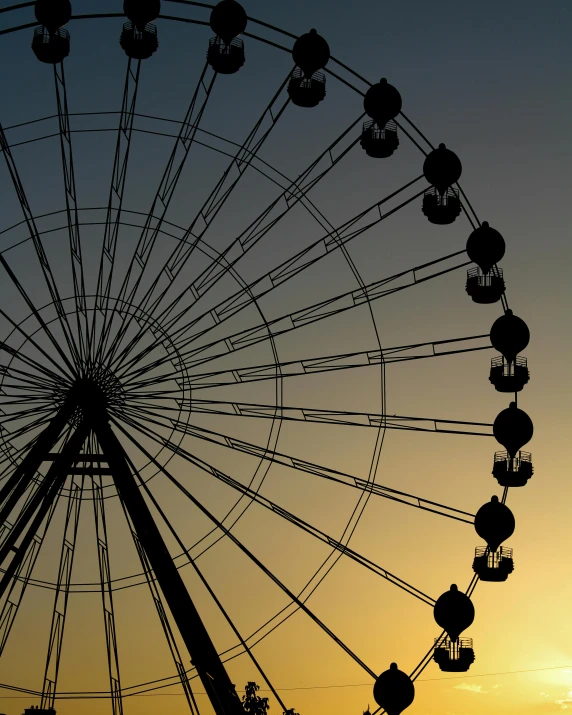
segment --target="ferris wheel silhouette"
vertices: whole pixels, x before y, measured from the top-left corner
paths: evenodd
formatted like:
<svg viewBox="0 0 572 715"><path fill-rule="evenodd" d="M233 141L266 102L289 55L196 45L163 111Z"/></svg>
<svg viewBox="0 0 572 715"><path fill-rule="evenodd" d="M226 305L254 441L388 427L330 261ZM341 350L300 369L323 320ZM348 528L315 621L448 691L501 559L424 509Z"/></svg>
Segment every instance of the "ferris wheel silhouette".
<svg viewBox="0 0 572 715"><path fill-rule="evenodd" d="M327 42L314 28L299 37L248 15L236 0L223 0L216 5L179 0L125 0L122 12L73 15L69 0L36 0L3 9L2 35L27 38L32 27L32 53L52 73L56 112L0 128L0 145L13 198L23 217L1 228L0 448L0 656L9 658L12 630L25 613L26 595L35 590L52 603L40 691L28 684L23 691L41 702L25 712L53 713L57 699L73 695L57 689L69 604L79 593L101 594L109 686L105 693L74 691L77 697L109 697L113 714L123 713L123 697L147 690L149 682L127 687L121 678L115 600L120 590L148 588L176 674L165 683L180 682L191 713L199 711L191 680L198 676L216 715L239 715L259 703L252 682L248 701L241 702L224 664L244 653L285 712L290 713L253 648L298 610L371 676L377 711L398 715L414 701L414 681L432 660L444 671L465 672L475 659L472 640L461 636L476 616L471 597L479 580L503 582L513 570L512 550L502 545L513 533L516 520L506 504L509 489L524 486L533 474L531 455L521 449L532 439L533 423L516 401L530 375L522 352L529 343L529 328L509 307L500 262L506 249L502 235L485 221L481 223L460 185L462 162L443 142L435 147L402 111L402 95L385 77L372 83L332 56ZM379 675L310 608L309 598L343 556L430 606L442 631L407 675L393 662ZM472 577L464 592L455 583L436 599L351 548L350 541L370 498L384 499L473 526L487 545L476 548ZM472 513L378 483L376 474L387 431L494 436L505 450L494 454L493 474L503 491ZM500 353L491 362L489 381L497 391L515 396L492 424L387 413L386 367L390 364L491 349ZM475 303L501 305L502 313L486 334L393 345L382 342L375 307L380 300L470 266L465 290ZM372 280L365 276L376 261L375 252L359 262L351 253L361 237L412 206L438 227L466 219L467 247ZM119 24L119 43L127 57L120 108L115 112L69 112L74 90L63 69L73 63L70 34L64 27L73 19L78 41L88 25L106 18ZM156 20L204 35L206 59L181 120L140 112L146 61L161 52ZM247 42L263 45L294 61L240 144L209 128L209 111L223 76L248 71ZM289 603L248 633L241 632L200 565L200 557L222 543L231 545L285 596ZM341 169L344 159L362 151L374 162L399 156L400 137L420 152L419 174L359 211L338 205L345 218L331 222L313 196L323 185L353 180ZM253 505L329 549L302 588L290 586L239 534ZM355 106L355 119L306 159L295 143L286 150L303 158L295 177L263 155L275 136L284 149L284 124L327 101L331 82L339 84ZM352 510L337 537L262 492L271 469L284 469L320 484L343 486ZM32 143L41 162L43 148L54 138L58 144L63 197L45 213L38 212L17 153ZM110 131L113 139L105 205L88 203L80 190L81 153L78 137L89 134L91 156L104 151ZM361 476L321 463L319 443L323 435L350 450L358 430L375 435ZM181 571L188 566L232 633L235 645L221 653ZM327 374L337 377L329 408L288 403L288 385L299 377L309 398ZM194 207L185 189L189 156L198 149L217 159L212 174L201 169L202 200ZM83 562L81 528L90 520L98 578L76 581L73 569ZM119 574L112 566L117 528L131 538L131 562ZM349 325L356 315L367 326L370 345L354 350ZM137 137L171 142L160 162L136 145ZM364 395L350 396L342 387L347 375L368 372ZM203 530L191 538L177 522L180 503ZM193 478L203 474L227 495L220 503ZM281 447L289 424L308 431L293 439ZM340 261L345 277L322 268L333 257ZM152 167L143 184L131 165ZM30 13L23 25L10 22L12 12ZM379 408L355 408L359 397L365 406L373 394ZM135 198L153 183L152 200ZM232 126L242 106L224 114ZM45 556L56 539L57 559ZM96 25L102 48L109 40Z"/></svg>

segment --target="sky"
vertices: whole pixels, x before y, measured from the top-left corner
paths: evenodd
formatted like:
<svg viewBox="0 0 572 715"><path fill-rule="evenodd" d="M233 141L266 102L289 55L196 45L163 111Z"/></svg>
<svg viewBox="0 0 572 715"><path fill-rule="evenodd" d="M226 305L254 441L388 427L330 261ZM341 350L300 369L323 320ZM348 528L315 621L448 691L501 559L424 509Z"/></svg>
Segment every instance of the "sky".
<svg viewBox="0 0 572 715"><path fill-rule="evenodd" d="M515 515L514 572L504 584L480 583L473 597L476 619L465 635L473 638L476 660L467 674L446 674L432 662L417 680L411 715L542 715L572 708L572 627L569 615L570 467L566 449L570 431L570 223L568 219L571 103L570 6L565 2L379 3L370 1L265 3L252 0L244 4L249 15L298 35L313 27L327 39L333 55L372 83L385 76L402 94L404 112L435 145L444 141L464 163L461 184L478 216L502 232L508 249L502 262L510 307L529 324L532 339L526 351L532 378L518 399L536 426L530 445L536 473L525 488L511 490L507 503ZM191 425L337 470L472 513L501 490L490 473L497 444L489 437L386 430L377 467L378 429L200 413L195 399L275 405L278 394L285 406L379 414L385 401L387 414L490 424L511 398L494 391L487 378L491 351L483 351L387 365L385 393L378 366L190 391L191 409L182 415ZM361 492L326 480L194 437L177 435L185 449L337 540L360 513L350 547L435 599L453 583L469 584L474 547L482 544L472 526L374 496L360 501ZM190 374L255 366L285 361L487 334L502 308L473 304L465 293L463 268L284 335L188 369ZM463 215L451 226L433 226L423 217L419 197L399 211L329 255L208 334L216 340L270 320L463 249L472 227ZM126 61L117 41L121 20L71 21L71 53L65 64L70 112L95 112L93 116L72 117L74 157L88 290L94 288L117 124L120 104ZM229 142L241 143L293 66L289 54L245 36L246 63L237 75L218 78L168 212L169 227L157 239L142 286L147 288L228 163ZM307 602L312 611L377 674L394 662L411 673L439 633L429 606L342 555ZM130 211L147 213L178 130L172 120L182 120L203 66L209 29L159 18L159 51L143 63L138 112L164 119L137 118L124 205ZM312 111L288 106L260 152L267 175L250 168L207 234L211 246L220 251L280 193L272 179L297 176L361 114L364 83L356 80L357 92L328 75L326 99ZM358 715L373 704L371 677L299 611L252 649L287 705L301 714ZM57 136L23 144L58 131L56 120L10 128L55 113L51 68L39 64L30 50L31 29L0 36L1 92L0 117L35 215L65 209ZM241 633L247 637L288 604L288 599L226 539L216 541L210 525L140 453L133 460ZM108 690L100 594L78 585L98 581L92 492L85 488L58 684L61 692ZM423 156L400 130L400 147L390 159L372 160L356 145L311 193L312 202L335 228L421 174ZM0 684L41 691L54 594L36 583L55 580L67 500L58 506L9 640L0 660ZM258 504L251 504L231 532L296 593L301 593L320 565L334 562L331 549ZM123 689L175 674L145 582L113 593ZM237 276L225 278L201 299L205 311L324 235L324 227L299 205L237 264ZM35 256L22 226L20 209L5 165L0 167L0 248L38 307L50 302ZM218 518L237 515L246 504L226 485L141 437L142 443ZM136 553L111 480L104 482L112 577L128 585L140 580ZM235 647L236 639L183 557L178 556L181 574L220 652ZM37 219L62 294L71 295L69 251L62 215ZM123 698L126 715L188 711L179 685ZM115 282L123 275L141 229L141 214L130 213L120 231ZM58 699L57 715L97 715L111 711L108 699ZM2 309L32 330L38 328L18 294L6 280L0 286ZM239 691L248 680L263 681L243 654L228 663L229 672ZM38 699L6 688L0 692L0 710L17 715ZM196 252L171 289L188 284L212 262L207 253ZM73 0L74 13L119 12L118 0ZM18 337L3 314L0 339L38 360L38 352ZM163 14L206 19L209 13L163 0ZM0 29L33 21L30 8L0 15ZM251 24L246 30L289 46L289 41ZM201 712L211 712L201 687L193 682ZM173 555L181 550L161 526ZM423 188L421 181L403 194L407 199ZM47 306L41 315L53 322L54 309ZM39 333L38 342L49 353L54 350ZM167 413L150 403L159 420ZM150 427L166 439L165 426ZM271 714L281 709L271 696Z"/></svg>

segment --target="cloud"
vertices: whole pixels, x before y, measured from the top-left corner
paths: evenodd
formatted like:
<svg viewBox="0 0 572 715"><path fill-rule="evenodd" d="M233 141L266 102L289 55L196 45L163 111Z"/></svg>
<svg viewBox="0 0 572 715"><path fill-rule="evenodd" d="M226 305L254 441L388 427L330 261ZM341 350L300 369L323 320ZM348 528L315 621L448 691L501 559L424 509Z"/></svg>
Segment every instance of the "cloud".
<svg viewBox="0 0 572 715"><path fill-rule="evenodd" d="M481 685L469 684L465 683L461 683L461 684L454 686L454 689L464 690L470 692L483 694L489 692L483 690Z"/></svg>
<svg viewBox="0 0 572 715"><path fill-rule="evenodd" d="M561 709L565 710L569 708L569 706L572 706L572 691L567 692L567 698L555 701L555 704L560 705Z"/></svg>

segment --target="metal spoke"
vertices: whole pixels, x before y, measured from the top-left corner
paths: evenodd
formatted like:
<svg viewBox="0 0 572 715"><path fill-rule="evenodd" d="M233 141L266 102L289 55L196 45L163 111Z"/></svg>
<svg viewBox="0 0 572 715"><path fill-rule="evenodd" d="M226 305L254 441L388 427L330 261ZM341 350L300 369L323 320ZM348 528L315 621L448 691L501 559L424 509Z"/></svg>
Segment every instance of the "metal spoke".
<svg viewBox="0 0 572 715"><path fill-rule="evenodd" d="M289 97L276 108L283 91L291 75L290 71L242 145L238 149L221 177L197 213L177 245L163 266L157 272L156 277L138 304L142 311L152 314L169 290L170 286L176 279L187 263L197 245L204 243L204 236L249 167L266 140L270 135L290 102ZM117 345L127 331L129 324L134 318L132 317L122 325L116 340ZM160 295L153 300L153 304L149 307L154 291L163 280L166 285ZM272 119L269 127L260 132L268 116ZM232 171L236 166L237 174L233 177Z"/></svg>
<svg viewBox="0 0 572 715"><path fill-rule="evenodd" d="M157 316L157 321L165 321L181 300L190 294L195 302L224 275L260 240L289 213L291 209L301 201L309 202L307 194L350 150L359 140L354 140L347 146L340 149L338 145L345 139L353 128L363 117L363 115L353 123L294 181L290 182L280 195L243 231L231 243L221 254L217 252L198 236L190 244L185 255L200 243L202 250L212 258L212 263ZM116 358L116 362L129 352L137 342L136 337ZM313 176L315 169L321 165L325 159L329 163L317 176ZM276 217L272 212L284 202L285 207ZM174 324L180 317L180 313L169 320L169 325ZM153 310L156 310L163 295L153 304ZM337 149L338 153L334 158L333 151Z"/></svg>
<svg viewBox="0 0 572 715"><path fill-rule="evenodd" d="M26 355L19 349L15 349L4 342L0 341L0 349L6 352L13 357L21 361L38 372L43 374L48 378L61 383L61 377L45 366L32 359ZM62 365L43 349L39 345L32 337L3 310L0 307L0 315L10 323L13 328L12 333L18 332L45 357L47 361L55 367L68 379L68 375L64 370ZM41 329L48 326L44 322L40 320ZM0 254L0 264L3 258Z"/></svg>
<svg viewBox="0 0 572 715"><path fill-rule="evenodd" d="M33 447L39 437L37 432L38 428L44 427L50 420L47 416L42 422L33 426L33 430L36 431L36 435L23 442L19 448L14 447L13 443L7 440L6 436L2 437L0 441L0 464L2 465L0 469L0 484L5 483L1 488L0 493L4 495L4 488L5 484L12 474L25 454ZM8 438L12 439L14 433L7 433ZM30 484L36 481L35 477L31 477ZM0 435L4 432L8 432L0 428Z"/></svg>
<svg viewBox="0 0 572 715"><path fill-rule="evenodd" d="M359 554L346 545L281 507L274 502L239 482L217 468L179 447L173 451L193 465L231 487L236 491L276 514L290 523L365 567L410 594L429 605L435 605L435 600L426 594L365 557ZM167 443L151 431L146 429L136 421L131 421L130 424L139 431L163 446Z"/></svg>
<svg viewBox="0 0 572 715"><path fill-rule="evenodd" d="M54 391L57 385L44 385L40 383L40 386L36 383L23 377L15 376L21 372L11 368L9 372L6 368L0 367L0 376L5 376L2 380L0 389L3 396L11 399L1 399L0 404L0 412L4 406L22 403L53 401ZM11 390L15 392L8 392Z"/></svg>
<svg viewBox="0 0 572 715"><path fill-rule="evenodd" d="M17 449L11 442L7 442L4 438L0 439L0 449L1 457L0 464L4 465L0 471L0 482L4 482L17 466L18 462L32 447L40 435L36 435L36 437L32 437L29 442L26 442ZM2 434L2 430L0 430L0 435ZM4 492L0 491L0 495ZM0 498L0 504L2 503Z"/></svg>
<svg viewBox="0 0 572 715"><path fill-rule="evenodd" d="M359 140L353 140L348 146L338 150L337 157L333 157L332 152L342 140L347 138L350 131L362 118L361 116L333 142L296 180L291 182L281 194L219 255L212 255L213 263L208 267L186 288L184 293L177 297L159 316L160 321L166 319L184 295L190 292L196 301L211 288L257 243L288 214L291 209L300 202L309 201L307 196L311 189L328 174ZM330 159L326 169L310 180L308 179L326 156ZM272 211L283 202L286 206L279 215L273 216ZM401 189L378 203L380 205L404 189ZM179 315L169 320L169 326L177 322ZM213 252L212 247L204 248ZM319 244L324 239L320 239L315 245Z"/></svg>
<svg viewBox="0 0 572 715"><path fill-rule="evenodd" d="M66 617L70 585L77 538L84 482L84 477L80 486L72 482L68 500L60 558L48 648L40 708L48 710L54 708Z"/></svg>
<svg viewBox="0 0 572 715"><path fill-rule="evenodd" d="M122 375L126 385L149 370L171 361L177 363L182 359L182 364L177 371L183 367L187 369L213 360L221 356L229 354L275 337L381 298L441 276L468 265L469 261L457 262L445 269L424 274L427 269L463 255L466 251L462 250L398 273L386 278L368 284L365 289L361 288L347 292L286 315L264 322L254 327L245 329L231 335L212 342L185 350L179 347L181 357L169 354L147 365L132 370ZM212 326L187 337L185 344L189 345L203 334L211 330ZM196 357L202 353L212 353L206 357Z"/></svg>
<svg viewBox="0 0 572 715"><path fill-rule="evenodd" d="M41 407L35 406L28 409L3 415L0 419L0 426L4 427L4 425L14 421L19 420L32 415L43 415L47 413L53 413L54 410L53 403L45 407Z"/></svg>
<svg viewBox="0 0 572 715"><path fill-rule="evenodd" d="M345 244L364 233L420 196L423 190L382 215L380 207L385 203L418 181L422 177L418 177L336 228L326 226L327 234L248 285L234 272L233 266L245 253L240 254L229 264L222 253L215 263L222 270L217 275L217 281L225 272L231 272L242 286L240 290L194 319L189 321L186 315L188 308L174 316L163 328L169 331L183 316L187 322L173 332L173 340L179 340L193 327L206 319L211 320L211 327L198 332L200 336L204 335L275 289L328 255L340 247L349 263L349 257L345 251ZM210 282L205 288L204 293L195 292L196 301L215 284ZM139 360L146 353L144 351L126 364L130 365ZM135 340L121 354L127 354ZM366 289L355 272L362 290ZM183 340L182 345L188 344L189 338ZM364 217L368 219L367 223L363 224ZM190 339L197 337L196 332ZM371 218L372 211L376 217Z"/></svg>
<svg viewBox="0 0 572 715"><path fill-rule="evenodd" d="M83 422L66 443L61 451L54 460L37 491L29 502L27 508L22 511L6 538L0 549L0 565L4 563L11 554L11 560L4 566L5 570L0 583L0 598L2 597L19 567L31 542L47 515L51 506L60 493L73 462L86 439L88 431ZM22 536L18 549L14 551L15 544L20 535ZM28 525L28 531L23 532Z"/></svg>
<svg viewBox="0 0 572 715"><path fill-rule="evenodd" d="M33 443L26 443L17 449L10 443L3 442L5 441L0 439L0 452L2 452L2 459L0 460L0 464L4 463L4 465L0 471L0 482L3 482L7 477L7 473L15 468L17 459L21 458L27 451L29 451Z"/></svg>
<svg viewBox="0 0 572 715"><path fill-rule="evenodd" d="M365 367L383 364L387 365L401 362L491 349L489 334L459 338L431 341L415 344L364 351L250 366L248 367L191 374L186 377L186 382L193 387L194 391L207 388L254 382L264 380L290 377ZM146 387L156 387L163 382L173 382L171 377L164 378L151 378L133 383L127 393L133 396L151 399L158 397L166 397L172 394L180 394L180 390L147 390Z"/></svg>
<svg viewBox="0 0 572 715"><path fill-rule="evenodd" d="M0 404L0 414L7 414L3 409L8 406L51 403L53 409L53 391L48 389L40 389L36 386L31 384L22 384L28 381L20 381L13 383L3 379L1 390L6 399L1 399ZM8 390L18 391L13 393Z"/></svg>
<svg viewBox="0 0 572 715"><path fill-rule="evenodd" d="M78 339L77 343L79 355L82 360L89 352L87 343L89 339L87 322L86 293L81 245L77 197L72 144L64 66L63 62L53 67L59 127L61 153L67 218L74 293L74 298Z"/></svg>
<svg viewBox="0 0 572 715"><path fill-rule="evenodd" d="M34 536L23 559L14 573L12 584L6 594L6 599L0 613L0 656L2 655L8 639L30 579L46 534L58 503L57 498L50 507L45 521Z"/></svg>
<svg viewBox="0 0 572 715"><path fill-rule="evenodd" d="M473 524L474 514L382 485L378 483L318 464L259 446L233 437L220 432L192 425L187 425L177 420L173 421L166 418L166 422L159 421L158 416L150 410L139 408L125 411L134 419L142 419L158 426L172 428L183 434L215 444L305 473L357 489L364 492L466 523ZM174 453L185 452L183 448L149 430L149 435Z"/></svg>
<svg viewBox="0 0 572 715"><path fill-rule="evenodd" d="M282 406L197 399L192 398L192 412L233 416L274 419L278 416L281 420L368 427L455 434L462 434L480 436L492 436L492 424L476 422L431 418L381 414L310 408ZM191 400L177 400L179 406L191 410ZM489 430L473 431L480 427Z"/></svg>
<svg viewBox="0 0 572 715"><path fill-rule="evenodd" d="M62 387L64 383L59 376L53 375L48 371L40 371L40 375L28 370L24 371L19 369L10 364L9 366L3 365L0 366L0 378L2 378L2 387L9 387L22 390L36 390L38 394L46 394L53 395L53 390L57 387ZM12 357L20 360L33 369L38 369L42 367L33 361L27 362L18 350L10 348L7 351ZM13 384L7 382L8 379L16 380ZM0 350L4 350L4 345L0 342ZM48 379L42 376L47 375Z"/></svg>
<svg viewBox="0 0 572 715"><path fill-rule="evenodd" d="M13 185L21 207L39 262L40 266L61 326L63 334L73 359L78 362L78 355L70 325L53 275L30 207L2 126L0 124L0 148L3 153ZM5 260L4 256L0 253L0 262L38 321L71 372L76 371L43 320L26 292Z"/></svg>
<svg viewBox="0 0 572 715"><path fill-rule="evenodd" d="M141 67L141 60L134 62L129 58L127 66L115 153L111 179L101 256L100 260L95 301L95 309L92 320L92 345L95 345L96 333L97 311L102 311L104 324L108 319L109 304L118 236L121 223L121 216L133 128ZM99 359L101 355L95 354L95 360Z"/></svg>
<svg viewBox="0 0 572 715"><path fill-rule="evenodd" d="M47 424L50 422L49 413L48 415L41 417L26 425L16 430L9 432L9 438L13 441ZM28 450L30 447L30 442L25 446ZM0 433L5 430L0 428ZM1 446L0 449L4 449Z"/></svg>
<svg viewBox="0 0 572 715"><path fill-rule="evenodd" d="M230 540L264 573L302 610L340 647L359 665L374 678L378 678L376 674L340 639L289 589L249 550L239 541L237 537L220 522L162 465L128 432L116 421L112 419L115 426L136 446L138 450L146 456L169 480L176 487Z"/></svg>
<svg viewBox="0 0 572 715"><path fill-rule="evenodd" d="M41 484L40 480L34 479L36 480L30 480L26 487L19 513L15 515L17 521L20 517L22 512L26 510L34 497L37 493L38 489ZM13 522L6 519L0 526L0 548L4 546L14 526Z"/></svg>
<svg viewBox="0 0 572 715"><path fill-rule="evenodd" d="M177 186L196 133L210 97L217 76L215 72L207 86L205 79L210 69L207 62L201 74L159 186L154 198L134 253L126 272L117 296L119 302L133 303L136 294L175 190ZM112 354L115 348L115 342L113 338L108 351L107 347L113 320L116 313L112 313L104 323L98 351L101 354L108 352ZM197 112L196 107L202 90L204 97ZM126 318L122 317L119 333ZM156 209L160 210L156 216Z"/></svg>
<svg viewBox="0 0 572 715"><path fill-rule="evenodd" d="M73 411L73 406L70 402L66 402L50 422L48 427L39 435L32 445L28 445L29 451L15 468L13 473L0 491L0 524L5 521L25 490L28 481L39 469L47 454L59 438ZM37 426L42 420L26 426L26 430Z"/></svg>
<svg viewBox="0 0 572 715"><path fill-rule="evenodd" d="M26 434L35 430L39 427L49 422L51 418L49 416L54 414L53 406L51 410L46 410L44 414L37 419L30 422L16 429L8 430L4 427L0 427L0 433L5 432L9 436L10 440L14 441ZM26 446L29 450L31 446L31 441Z"/></svg>
<svg viewBox="0 0 572 715"><path fill-rule="evenodd" d="M53 409L53 395L46 391L44 394L38 393L37 389L26 385L22 385L18 383L12 384L5 381L2 384L2 392L8 399L2 399L0 403L0 414L8 415L9 413L5 411L5 407L24 406L33 404L44 405L50 402ZM7 390L11 389L18 390L17 394L10 394Z"/></svg>
<svg viewBox="0 0 572 715"><path fill-rule="evenodd" d="M49 499L49 495L55 494L55 485L63 486L61 470L58 466L64 458L68 460L70 449L66 443L64 447L65 451L64 456L54 460L46 476L39 480L28 479L22 486L19 497L28 492L24 505L19 509L13 523L6 522L14 506L12 493L3 508L3 518L0 523L4 524L9 523L9 528L4 529L0 546L0 565L11 555L10 551L20 551L14 548L16 543L36 514L44 508ZM46 460L44 455L42 462Z"/></svg>
<svg viewBox="0 0 572 715"><path fill-rule="evenodd" d="M399 114L418 134L429 146L433 150L435 149L434 145L430 142L414 123L413 123L411 119L406 116L401 110ZM422 150L425 155L428 153L426 151Z"/></svg>

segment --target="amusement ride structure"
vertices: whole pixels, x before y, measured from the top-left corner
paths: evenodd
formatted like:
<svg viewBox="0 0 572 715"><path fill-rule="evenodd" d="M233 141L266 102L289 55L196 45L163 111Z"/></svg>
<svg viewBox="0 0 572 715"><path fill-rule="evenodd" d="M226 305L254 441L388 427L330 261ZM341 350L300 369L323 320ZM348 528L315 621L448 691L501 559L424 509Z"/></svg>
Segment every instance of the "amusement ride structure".
<svg viewBox="0 0 572 715"><path fill-rule="evenodd" d="M124 712L113 593L124 585L110 567L109 503L118 502L140 561L128 585L149 588L190 712L199 713L191 681L197 675L217 715L242 715L245 711L211 635L180 572L182 561L196 573L235 636L238 650L251 658L253 675L269 688L285 712L289 712L256 656L252 637L240 632L197 564L199 549L180 536L156 490L159 479L169 483L189 509L211 525L199 548L208 549L222 539L234 546L371 677L379 712L398 715L414 701L414 681L433 659L443 671L466 671L475 658L472 640L461 636L474 620L472 595L479 580L504 582L513 570L512 551L502 545L514 532L515 520L506 503L510 488L523 487L532 475L531 455L520 450L532 438L532 422L516 401L530 375L523 352L530 340L527 325L509 309L500 262L506 247L500 232L479 219L459 184L462 162L445 144L433 145L403 112L400 92L385 79L371 83L331 55L327 41L314 29L297 36L249 16L236 0L222 0L217 5L183 0L127 0L112 13L78 14L68 0L38 0L2 8L0 34L21 40L53 76L56 134L44 130L45 117L0 129L1 158L22 215L17 224L1 226L0 271L6 295L1 304L0 383L0 654L4 657L25 596L36 587L54 596L41 690L23 690L40 701L35 713L54 713L68 605L78 591L101 592L109 677L109 698L113 715ZM392 663L381 675L370 667L313 612L307 600L325 571L320 566L305 592L294 592L237 535L235 526L250 504L256 504L431 606L441 633L408 675ZM503 306L489 334L391 347L378 342L366 350L282 358L278 338L313 324L327 328L340 315L363 307L375 327L374 302L471 264L465 289L474 302ZM472 580L464 591L453 584L436 600L350 548L349 541L369 497L395 501L473 525L486 545L475 549ZM494 455L493 475L503 490L473 514L379 484L375 475L387 429L487 434L489 429L505 450ZM69 112L65 67L73 63L68 22L78 40L92 21L115 23L126 66L106 206L80 204L74 149L78 114ZM203 32L206 60L182 121L171 122L171 151L147 213L129 209L128 191L134 139L138 131L140 88L146 63L160 48L155 20ZM514 394L514 400L488 425L387 414L384 371L390 363L491 348L500 353L491 362L490 381L498 392ZM468 223L466 248L375 281L364 281L349 252L350 243L412 203L433 224L444 227L463 217ZM202 125L221 76L247 71L245 44L259 42L293 58L287 75L241 145L226 142ZM400 135L420 150L420 175L334 227L312 201L313 192L354 152L364 151L375 163L399 153ZM355 100L356 120L314 156L294 180L261 159L263 148L293 105L302 114L326 101L326 79L344 84ZM358 500L343 536L336 539L263 495L260 488L272 464L342 485ZM368 473L361 478L278 449L279 430L287 421L370 430L376 435ZM381 407L376 413L294 406L282 402L283 385L289 378L337 372L341 383L346 374L376 365ZM353 287L268 318L264 300L289 282L296 283L332 254L339 255L352 274ZM65 194L49 214L38 214L17 159L21 143L58 141ZM170 215L188 156L197 144L217 150L227 163L195 216L178 223ZM214 224L244 180L256 171L272 184L275 194L225 246L211 239ZM320 237L283 256L265 252L265 242L296 208L304 210L320 226ZM171 463L176 461L233 491L237 501L223 518L208 508ZM73 574L80 524L89 518L95 525L99 582L75 583ZM213 445L253 464L248 480L220 469L191 445ZM242 433L202 426L202 415L260 424L261 439L250 442ZM59 533L58 567L52 580L37 575L49 534ZM239 401L240 388L271 384L274 400ZM268 269L243 271L251 251L265 255ZM51 235L66 235L66 251L55 264ZM12 139L23 127L38 132L32 140ZM9 18L27 12L26 21L17 25ZM101 43L112 43L114 30Z"/></svg>

